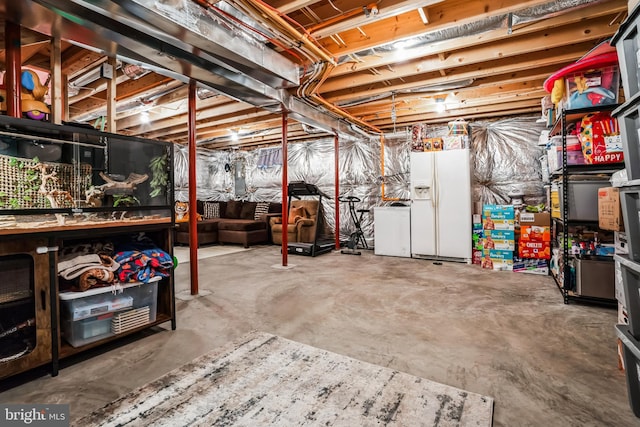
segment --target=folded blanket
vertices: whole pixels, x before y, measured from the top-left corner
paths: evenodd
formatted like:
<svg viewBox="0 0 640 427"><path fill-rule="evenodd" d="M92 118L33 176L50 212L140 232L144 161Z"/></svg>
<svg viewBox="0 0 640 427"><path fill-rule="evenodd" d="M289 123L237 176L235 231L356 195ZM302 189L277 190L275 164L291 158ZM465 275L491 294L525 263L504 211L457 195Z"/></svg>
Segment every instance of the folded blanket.
<svg viewBox="0 0 640 427"><path fill-rule="evenodd" d="M105 270L108 272L114 272L119 268L119 264L110 257L106 255L90 254L80 255L64 260L58 262L58 274L65 279L70 280L80 276L87 271L94 269L100 269Z"/></svg>
<svg viewBox="0 0 640 427"><path fill-rule="evenodd" d="M101 268L95 268L84 272L80 277L78 281L78 286L82 292L92 288L108 286L114 283L115 279L115 275L113 271Z"/></svg>
<svg viewBox="0 0 640 427"><path fill-rule="evenodd" d="M124 283L128 282L137 281L144 283L148 283L153 278L158 276L163 277L169 277L171 268L173 267L173 260L169 254L158 248L153 249L137 250L132 250L122 251L115 254L114 259L120 266L119 270L116 272L119 281Z"/></svg>

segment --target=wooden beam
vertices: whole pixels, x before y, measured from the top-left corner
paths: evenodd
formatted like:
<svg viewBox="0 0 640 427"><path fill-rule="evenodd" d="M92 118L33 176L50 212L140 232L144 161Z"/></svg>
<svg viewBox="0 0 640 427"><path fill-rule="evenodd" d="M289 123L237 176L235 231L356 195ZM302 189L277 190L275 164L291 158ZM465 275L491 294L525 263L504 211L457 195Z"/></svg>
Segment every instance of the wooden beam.
<svg viewBox="0 0 640 427"><path fill-rule="evenodd" d="M335 56L344 55L361 51L387 43L411 37L429 32L439 31L478 21L485 18L500 16L527 8L542 5L549 2L545 0L533 0L527 1L509 0L497 2L491 2L484 0L449 0L428 8L429 14L432 18L431 22L425 26L416 14L405 14L370 24L361 27L365 33L374 36L364 37L356 28L339 34L346 44L346 47L335 46L328 38L320 40L320 44ZM589 5L581 8L585 16L589 16ZM620 0L610 1L611 6L619 4Z"/></svg>
<svg viewBox="0 0 640 427"><path fill-rule="evenodd" d="M579 27L583 26L582 22L588 19L593 20L605 16L612 16L627 9L626 1L619 0L615 1L599 2L589 7L589 13L587 18L582 8L542 20L517 26L512 34L508 34L503 28L484 32L480 34L456 38L439 42L435 42L413 48L406 48L399 52L395 50L391 51L378 51L373 55L364 56L360 62L344 62L333 69L330 74L330 78L352 73L363 69L382 66L401 61L406 61L476 46L483 44L506 40L510 40L515 36L522 36L535 33L550 31L558 27L575 24ZM571 40L567 40L567 45L574 42Z"/></svg>
<svg viewBox="0 0 640 427"><path fill-rule="evenodd" d="M408 124L425 122L429 120L444 122L448 121L450 117L463 117L467 118L470 115L478 116L482 115L486 116L491 114L503 116L510 116L516 110L520 113L524 110L531 112L540 112L541 110L539 99L531 99L529 100L522 100L513 102L485 105L472 105L449 110L444 113L440 113L435 111L426 111L411 115L402 116L398 118L396 125L404 126ZM374 118L369 121L373 124L389 128L388 120Z"/></svg>
<svg viewBox="0 0 640 427"><path fill-rule="evenodd" d="M229 126L218 126L207 129L198 132L199 140L205 140L215 138L219 138L229 136L229 129L233 128ZM276 124L277 126L277 118L274 118L272 114L268 115L269 120L263 120L259 122L254 122L253 126L245 126L244 130L249 134L263 130L268 129L273 129Z"/></svg>
<svg viewBox="0 0 640 427"><path fill-rule="evenodd" d="M295 11L312 5L318 2L318 0L298 0L290 1L286 0L284 1L277 1L273 2L271 6L276 9L283 14L288 14Z"/></svg>
<svg viewBox="0 0 640 427"><path fill-rule="evenodd" d="M70 80L85 72L90 68L94 68L106 61L107 57L102 54L84 49L76 46L72 46L65 50L62 56L62 62L61 64L62 72L67 75Z"/></svg>
<svg viewBox="0 0 640 427"><path fill-rule="evenodd" d="M236 129L243 128L243 131L249 132L262 129L264 126L260 125L266 120L273 119L277 116L267 110L253 108L242 112L232 112L224 115L218 116L211 120L198 121L196 126L198 133L200 139L206 139L210 133L214 132L227 133L231 128ZM148 138L160 138L171 141L173 137L178 137L185 132L184 126L177 126L158 133L144 133L139 135Z"/></svg>
<svg viewBox="0 0 640 427"><path fill-rule="evenodd" d="M141 129L137 126L128 130L134 134L136 134L141 131L146 132L141 134L147 135L146 137L154 138L163 134L170 128L174 126L184 126L186 123L186 116L174 114L172 117L167 119L154 121L153 132L149 132L149 129ZM196 117L198 122L209 118L214 118L222 114L233 113L237 112L239 108L243 105L235 101L230 101L223 104L220 104L213 108L204 109L200 106ZM210 100L205 100L200 102L201 104Z"/></svg>
<svg viewBox="0 0 640 427"><path fill-rule="evenodd" d="M405 83L397 83L393 88L396 92L466 80L502 76L502 79L512 79L519 75L530 75L533 70L541 70L534 73L548 72L547 76L556 71L558 65L565 65L579 58L575 53L564 54L559 52L556 56L551 54L547 57L536 56L532 59L528 57L495 61L484 64L480 67L475 66L465 67L456 70L445 77L429 77L418 74L410 79L405 79ZM363 86L351 88L325 95L328 101L335 103L387 93L391 90L385 86L379 85L374 87Z"/></svg>
<svg viewBox="0 0 640 427"><path fill-rule="evenodd" d="M405 14L414 14L419 17L417 9L422 7L426 8L444 0L387 0L383 1L372 1L362 4L359 3L356 8L351 8L352 13L345 13L339 16L331 24L316 29L317 25L310 28L311 36L318 39L341 33L358 27L362 33L366 38L366 30L361 29L364 26L369 26L374 22L378 22ZM317 8L313 11L319 16L329 16L336 13L332 6L322 3L323 6ZM377 9L377 13L372 12L373 4Z"/></svg>
<svg viewBox="0 0 640 427"><path fill-rule="evenodd" d="M615 28L608 25L612 17L606 16L592 21L583 27L573 25L557 28L551 32L529 34L522 36L514 36L507 42L503 41L489 43L452 52L446 59L442 59L439 55L394 65L393 70L382 68L377 75L373 75L365 70L334 78L329 78L320 88L321 93L326 93L348 87L355 87L387 80L412 76L418 73L425 73L487 62L493 60L508 58L524 55L530 58L548 56L551 49L566 51L577 50L567 44L568 39L574 44L604 39L611 36L615 32Z"/></svg>
<svg viewBox="0 0 640 427"><path fill-rule="evenodd" d="M456 89L456 93L455 98L462 103L468 99L496 98L498 99L509 96L520 96L524 95L528 96L532 92L536 92L537 96L544 96L544 91L542 88L543 79L526 80L518 82L506 81L502 81L485 84L481 84L477 83L473 86L465 88ZM426 93L422 94L416 93L397 95L395 99L396 111L404 109L415 109L420 108L426 103L433 103L434 96L447 96L451 91L440 91L442 92ZM389 98L384 100L375 101L356 107L350 108L349 112L357 117L360 117L382 111L390 111L392 105Z"/></svg>
<svg viewBox="0 0 640 427"><path fill-rule="evenodd" d="M107 97L106 101L107 107L106 122L107 124L106 129L108 132L115 133L117 132L116 121L116 111L117 87L117 83L115 79L116 67L117 62L115 57L108 57L107 63L111 68L113 74L113 78L108 79L107 88Z"/></svg>
<svg viewBox="0 0 640 427"><path fill-rule="evenodd" d="M53 37L50 42L51 46L51 76L52 76L50 84L51 112L51 122L55 124L61 124L65 112L64 111L63 99L64 95L64 83L66 80L62 73L61 62L62 45L60 37Z"/></svg>
<svg viewBox="0 0 640 427"><path fill-rule="evenodd" d="M118 83L118 94L116 100L118 103L132 99L137 96L141 98L171 84L174 80L158 74L151 73L136 80L131 80L118 71L116 79ZM95 113L105 108L106 92L108 81L104 78L89 85L95 92L89 97L80 101L76 101L76 97L72 98L72 117L73 119L90 114ZM79 94L78 96L84 96Z"/></svg>

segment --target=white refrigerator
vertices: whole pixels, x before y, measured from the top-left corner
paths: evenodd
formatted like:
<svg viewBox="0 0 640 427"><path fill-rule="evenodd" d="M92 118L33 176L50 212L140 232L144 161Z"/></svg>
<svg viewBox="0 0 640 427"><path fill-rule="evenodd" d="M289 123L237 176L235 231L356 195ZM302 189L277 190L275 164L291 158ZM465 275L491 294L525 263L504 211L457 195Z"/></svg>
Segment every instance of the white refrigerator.
<svg viewBox="0 0 640 427"><path fill-rule="evenodd" d="M472 211L470 154L468 149L460 149L432 152L412 152L410 160L411 190L411 256L435 259L470 262L472 255Z"/></svg>

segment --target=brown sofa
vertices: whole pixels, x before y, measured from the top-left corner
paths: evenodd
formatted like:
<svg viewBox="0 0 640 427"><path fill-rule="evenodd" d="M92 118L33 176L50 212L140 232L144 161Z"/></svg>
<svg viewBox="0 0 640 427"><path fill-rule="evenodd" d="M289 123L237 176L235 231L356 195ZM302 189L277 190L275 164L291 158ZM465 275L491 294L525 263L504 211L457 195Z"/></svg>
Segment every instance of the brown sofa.
<svg viewBox="0 0 640 427"><path fill-rule="evenodd" d="M256 209L259 205L259 202L239 201L219 201L211 202L197 201L197 212L202 215L202 220L197 222L198 245L217 243L236 243L248 247L253 244L259 244L270 243L270 226L269 217L281 215L282 209L281 203L269 202L267 212L256 214ZM177 244L189 245L189 222L178 222L176 226L174 241ZM265 208L264 203L259 206Z"/></svg>

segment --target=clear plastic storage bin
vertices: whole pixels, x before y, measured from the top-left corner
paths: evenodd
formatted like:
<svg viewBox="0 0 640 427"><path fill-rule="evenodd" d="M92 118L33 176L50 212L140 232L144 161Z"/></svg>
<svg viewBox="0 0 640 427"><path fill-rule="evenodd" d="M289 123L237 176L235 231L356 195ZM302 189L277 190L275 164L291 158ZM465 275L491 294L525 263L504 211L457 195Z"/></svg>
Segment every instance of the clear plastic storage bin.
<svg viewBox="0 0 640 427"><path fill-rule="evenodd" d="M568 195L567 199L568 205L568 218L561 218L564 220L598 221L598 189L611 186L609 181L601 179L597 180L594 179L590 180L568 180ZM552 216L560 219L562 214L561 205L563 198L563 191L562 184L558 181L557 188L557 194L558 210L553 209ZM553 193L556 189L552 188L552 206L554 199Z"/></svg>
<svg viewBox="0 0 640 427"><path fill-rule="evenodd" d="M640 40L639 36L640 16L640 7L637 6L619 28L617 32L611 40L611 44L615 45L618 56L624 94L626 99L630 99L635 95L640 92Z"/></svg>
<svg viewBox="0 0 640 427"><path fill-rule="evenodd" d="M91 289L85 292L68 292L60 294L61 318L62 333L66 341L76 348L113 335L112 326L113 320L118 318L127 313L142 309L149 315L143 318L137 317L138 321L135 327L156 321L157 299L157 281L146 284L133 283L125 285ZM117 331L124 332L123 328Z"/></svg>
<svg viewBox="0 0 640 427"><path fill-rule="evenodd" d="M627 241L628 254L630 259L636 262L640 262L640 187L621 187L620 193L625 230Z"/></svg>
<svg viewBox="0 0 640 427"><path fill-rule="evenodd" d="M616 109L612 114L618 120L625 162L625 168L627 172L627 177L629 181L640 179L640 97L627 103Z"/></svg>

